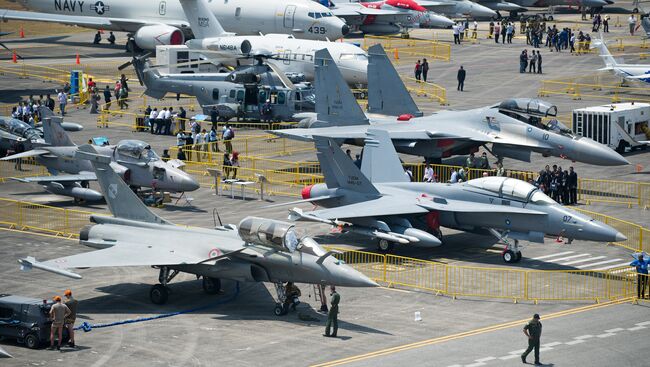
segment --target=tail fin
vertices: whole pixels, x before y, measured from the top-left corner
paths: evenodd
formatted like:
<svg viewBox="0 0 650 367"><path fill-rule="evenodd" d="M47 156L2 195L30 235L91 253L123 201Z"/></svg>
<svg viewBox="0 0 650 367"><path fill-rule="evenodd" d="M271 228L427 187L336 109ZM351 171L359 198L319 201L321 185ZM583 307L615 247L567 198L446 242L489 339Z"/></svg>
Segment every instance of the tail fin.
<svg viewBox="0 0 650 367"><path fill-rule="evenodd" d="M647 37L650 37L650 16L646 15L647 16L643 16L641 20L641 24L645 32Z"/></svg>
<svg viewBox="0 0 650 367"><path fill-rule="evenodd" d="M410 182L410 180L404 172L404 169L401 163L388 133L386 130L374 129L367 129L362 162L361 171L372 183L397 182Z"/></svg>
<svg viewBox="0 0 650 367"><path fill-rule="evenodd" d="M84 145L79 147L76 157L89 160L92 164L106 201L110 210L114 217L136 221L151 223L166 224L171 224L150 211L140 199L114 171L110 166L111 161L111 157L98 154L94 147L90 145Z"/></svg>
<svg viewBox="0 0 650 367"><path fill-rule="evenodd" d="M317 156L328 188L341 188L369 195L380 196L379 192L352 161L349 157L345 155L339 146L332 140L328 138L318 136L314 136L315 145L317 150Z"/></svg>
<svg viewBox="0 0 650 367"><path fill-rule="evenodd" d="M606 68L611 68L617 66L618 64L610 52L605 44L605 41L601 32L600 39L596 39L592 41L592 46L599 49L599 53L600 57L602 57L605 64Z"/></svg>
<svg viewBox="0 0 650 367"><path fill-rule="evenodd" d="M153 98L162 99L166 95L168 91L162 87L160 80L160 73L157 71L151 68L151 62L147 56L134 56L132 62L135 71L141 85L146 86L145 94Z"/></svg>
<svg viewBox="0 0 650 367"><path fill-rule="evenodd" d="M398 116L402 114L411 114L415 116L423 116L423 113L418 108L392 64L381 45L377 44L372 46L368 50L369 61L368 64L368 111L371 113L377 113L394 116Z"/></svg>
<svg viewBox="0 0 650 367"><path fill-rule="evenodd" d="M181 5L195 37L195 38L200 39L223 36L228 34L221 25L214 14L210 9L206 0L180 0Z"/></svg>
<svg viewBox="0 0 650 367"><path fill-rule="evenodd" d="M355 98L327 49L322 49L315 52L315 88L317 120L330 126L344 126L368 124L369 122L363 111L357 103Z"/></svg>
<svg viewBox="0 0 650 367"><path fill-rule="evenodd" d="M44 106L39 107L39 111L43 119L43 127L44 139L46 143L52 146L76 146L61 125L63 118L55 115L53 113L50 109Z"/></svg>

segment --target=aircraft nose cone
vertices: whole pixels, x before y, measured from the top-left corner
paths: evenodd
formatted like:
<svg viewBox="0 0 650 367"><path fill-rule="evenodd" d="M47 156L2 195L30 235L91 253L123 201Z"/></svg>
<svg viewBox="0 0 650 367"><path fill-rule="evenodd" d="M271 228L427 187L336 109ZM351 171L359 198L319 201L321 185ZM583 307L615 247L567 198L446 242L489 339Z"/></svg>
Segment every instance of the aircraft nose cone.
<svg viewBox="0 0 650 367"><path fill-rule="evenodd" d="M182 178L181 184L182 190L180 191L187 192L194 191L198 189L200 185L194 178L188 175Z"/></svg>
<svg viewBox="0 0 650 367"><path fill-rule="evenodd" d="M587 138L582 138L578 140L576 152L578 160L590 164L606 166L612 166L627 165L631 163L618 153L610 148L591 139Z"/></svg>
<svg viewBox="0 0 650 367"><path fill-rule="evenodd" d="M470 12L473 17L478 18L489 18L496 17L497 13L493 10L491 9L476 3L471 4L471 10Z"/></svg>
<svg viewBox="0 0 650 367"><path fill-rule="evenodd" d="M627 240L627 238L626 236L619 232L618 232L615 237L615 242L623 242Z"/></svg>
<svg viewBox="0 0 650 367"><path fill-rule="evenodd" d="M375 287L379 286L378 284L360 272L354 269L348 265L343 263L339 263L336 267L331 273L331 283L338 286L353 287Z"/></svg>
<svg viewBox="0 0 650 367"><path fill-rule="evenodd" d="M350 31L350 27L346 24L344 24L341 29L341 32L343 36L347 35Z"/></svg>
<svg viewBox="0 0 650 367"><path fill-rule="evenodd" d="M438 27L445 28L453 26L455 22L448 18L444 16L436 14L431 14L430 17L431 23L435 24Z"/></svg>

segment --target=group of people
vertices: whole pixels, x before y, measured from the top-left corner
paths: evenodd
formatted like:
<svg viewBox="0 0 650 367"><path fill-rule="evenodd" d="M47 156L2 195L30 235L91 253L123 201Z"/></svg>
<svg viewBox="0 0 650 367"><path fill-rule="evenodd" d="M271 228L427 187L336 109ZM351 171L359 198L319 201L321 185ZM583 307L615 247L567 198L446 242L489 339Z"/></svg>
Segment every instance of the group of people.
<svg viewBox="0 0 650 367"><path fill-rule="evenodd" d="M521 52L520 57L520 66L519 73L525 73L527 69L529 73L535 73L542 74L542 63L543 59L540 51L532 50L530 56L526 49Z"/></svg>
<svg viewBox="0 0 650 367"><path fill-rule="evenodd" d="M499 22L490 22L489 27L489 33L488 38L494 37L495 43L499 43L500 38L502 44L511 44L513 38L515 34L515 26L512 22L508 22L504 20L505 21Z"/></svg>
<svg viewBox="0 0 650 367"><path fill-rule="evenodd" d="M560 52L569 48L570 54L575 52L579 54L589 52L591 41L591 36L587 33L580 31L576 34L571 28L565 27L560 31L554 24L553 27L549 27L547 31L547 36L545 46L548 47L551 52L555 51Z"/></svg>
<svg viewBox="0 0 650 367"><path fill-rule="evenodd" d="M57 351L61 349L64 328L68 330L69 338L68 346L75 348L74 325L76 320L78 304L77 300L73 298L71 290L67 289L64 293L65 301L63 301L61 296L57 296L53 297L54 304L50 307L49 315L52 322L50 330L50 345L49 349L52 350L55 348L55 336L58 337L58 343L56 347Z"/></svg>
<svg viewBox="0 0 650 367"><path fill-rule="evenodd" d="M32 94L27 100L19 101L17 106L12 107L11 117L29 124L29 125L34 126L37 122L42 120L42 117L40 116L39 107L45 106L54 112L55 104L56 103L49 93L45 98L41 94L37 100Z"/></svg>
<svg viewBox="0 0 650 367"><path fill-rule="evenodd" d="M215 153L220 151L218 143L219 137L216 124L212 124L210 131L206 131L201 125L199 121L192 120L190 126L190 130L187 134L184 130L182 125L176 136L178 150L177 159L184 160L192 160L192 151L196 151L196 160L206 159L207 154L210 150ZM227 164L230 166L239 166L238 161L238 152L233 152L232 141L235 137L235 132L232 126L226 124L223 128L221 134L221 139L223 140L227 156L232 153L236 164ZM228 163L233 160L228 156ZM191 146L191 150L186 148ZM224 166L226 161L224 156ZM236 176L236 172L233 174Z"/></svg>
<svg viewBox="0 0 650 367"><path fill-rule="evenodd" d="M119 80L115 82L113 89L107 84L101 93L96 83L92 78L89 78L87 83L89 96L89 101L91 105L90 113L94 114L98 113L99 103L101 100L102 95L104 99L104 107L107 111L111 107L113 99L114 98L121 110L128 109L128 97L129 95L128 78L122 73Z"/></svg>
<svg viewBox="0 0 650 367"><path fill-rule="evenodd" d="M99 44L101 41L102 40L101 31L97 31L97 32L94 37L93 44ZM110 32L109 33L109 37L108 35L107 40L111 45L115 44L116 38L112 31Z"/></svg>
<svg viewBox="0 0 650 367"><path fill-rule="evenodd" d="M427 60L425 57L422 61L418 59L415 65L415 67L414 72L416 81L419 82L424 81L422 82L427 82L427 77L429 69L429 65Z"/></svg>
<svg viewBox="0 0 650 367"><path fill-rule="evenodd" d="M179 131L183 131L185 128L185 122L187 118L187 111L181 106L177 114L172 107L164 107L159 112L157 108L152 109L149 105L145 110L144 115L144 121L145 127L149 127L151 134L162 135L172 135L172 124L178 121L179 127Z"/></svg>
<svg viewBox="0 0 650 367"><path fill-rule="evenodd" d="M470 169L482 170L484 176L491 174L487 170L492 170L486 152L483 152L480 157L477 158L474 153L471 153L466 160L465 165L459 169L453 168L450 175L449 183L458 183L466 181L470 179ZM439 182L439 176L435 171L431 164L427 163L424 169L424 173L422 182L428 182L432 183ZM496 176L502 177L506 175L506 172L501 162L497 162L497 168L491 173Z"/></svg>
<svg viewBox="0 0 650 367"><path fill-rule="evenodd" d="M573 205L577 204L578 177L573 167L569 167L569 170L563 170L561 166L553 165L551 170L550 166L546 165L544 170L540 171L538 176L533 184L557 202L566 205Z"/></svg>

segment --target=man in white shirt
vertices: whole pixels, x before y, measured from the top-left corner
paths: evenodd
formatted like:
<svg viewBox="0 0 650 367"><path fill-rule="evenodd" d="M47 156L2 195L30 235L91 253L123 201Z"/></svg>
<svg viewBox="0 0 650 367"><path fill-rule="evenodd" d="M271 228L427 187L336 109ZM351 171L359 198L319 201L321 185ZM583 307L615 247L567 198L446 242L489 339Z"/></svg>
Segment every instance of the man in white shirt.
<svg viewBox="0 0 650 367"><path fill-rule="evenodd" d="M163 119L164 123L164 129L163 134L166 135L170 135L171 123L171 107L168 109L163 109L164 115Z"/></svg>
<svg viewBox="0 0 650 367"><path fill-rule="evenodd" d="M451 176L449 182L452 183L457 183L458 181L458 173L455 168L453 168L451 174Z"/></svg>
<svg viewBox="0 0 650 367"><path fill-rule="evenodd" d="M205 142L204 137L205 139L205 135L204 135L200 133L194 135L194 144L193 149L196 153L197 161L200 162L201 160L201 154L199 153L202 149L203 146Z"/></svg>
<svg viewBox="0 0 650 367"><path fill-rule="evenodd" d="M157 108L154 108L151 112L149 116L150 125L151 131L150 129L151 134L154 134L155 132L157 121L158 113Z"/></svg>
<svg viewBox="0 0 650 367"><path fill-rule="evenodd" d="M632 13L628 19L630 35L633 36L635 31L636 25L636 19L634 15Z"/></svg>
<svg viewBox="0 0 650 367"><path fill-rule="evenodd" d="M65 108L67 104L67 96L65 92L63 91L62 91L58 93L57 98L58 100L61 113L62 116L66 115L65 114Z"/></svg>
<svg viewBox="0 0 650 367"><path fill-rule="evenodd" d="M433 169L430 164L427 164L424 171L424 177L423 182L434 182L434 173Z"/></svg>
<svg viewBox="0 0 650 367"><path fill-rule="evenodd" d="M186 141L185 135L183 131L179 130L178 134L176 135L177 141L177 146L180 146L178 147L185 145L185 141Z"/></svg>

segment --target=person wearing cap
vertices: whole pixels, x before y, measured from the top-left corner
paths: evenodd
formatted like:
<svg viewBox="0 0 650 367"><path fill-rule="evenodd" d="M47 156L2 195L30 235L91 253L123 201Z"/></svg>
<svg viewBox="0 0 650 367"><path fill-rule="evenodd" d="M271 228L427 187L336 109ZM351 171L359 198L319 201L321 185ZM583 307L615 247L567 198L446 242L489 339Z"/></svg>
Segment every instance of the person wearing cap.
<svg viewBox="0 0 650 367"><path fill-rule="evenodd" d="M265 122L270 123L272 119L272 107L269 99L268 98L262 106L262 118L263 122Z"/></svg>
<svg viewBox="0 0 650 367"><path fill-rule="evenodd" d="M64 292L66 299L64 303L68 308L70 310L70 314L65 318L65 325L68 330L70 339L69 346L75 348L74 325L76 320L78 301L73 297L70 288Z"/></svg>
<svg viewBox="0 0 650 367"><path fill-rule="evenodd" d="M629 264L636 268L637 276L637 297L644 300L646 292L646 288L648 288L648 266L650 261L645 259L642 252L634 261Z"/></svg>
<svg viewBox="0 0 650 367"><path fill-rule="evenodd" d="M57 350L60 350L62 339L62 335L65 319L70 315L70 311L68 307L61 303L61 297L56 295L53 299L54 303L50 309L49 315L52 321L50 335L50 350L54 350L54 343L55 333L59 332L58 333L58 341Z"/></svg>
<svg viewBox="0 0 650 367"><path fill-rule="evenodd" d="M521 356L522 362L527 364L526 358L530 352L534 349L535 365L540 365L539 356L540 342L542 330L542 326L539 314L534 314L533 318L524 326L523 331L528 339L528 347L525 352Z"/></svg>

